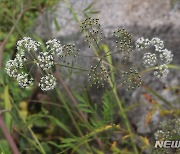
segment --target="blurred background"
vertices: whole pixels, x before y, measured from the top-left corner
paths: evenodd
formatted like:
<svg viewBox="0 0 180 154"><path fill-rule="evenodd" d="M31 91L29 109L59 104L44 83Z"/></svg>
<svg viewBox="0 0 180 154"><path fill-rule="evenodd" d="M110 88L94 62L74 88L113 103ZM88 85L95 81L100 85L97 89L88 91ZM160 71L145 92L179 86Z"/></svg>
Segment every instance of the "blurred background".
<svg viewBox="0 0 180 154"><path fill-rule="evenodd" d="M63 152L64 148L59 146L61 142L61 138L69 138L67 129L74 134L78 134L75 126L68 121L72 118L68 113L69 112L63 102L66 101L72 112L77 112L68 100L69 96L65 93L64 88L61 83L58 86L59 91L53 91L45 93L36 87L28 90L21 89L14 80L8 77L4 69L7 60L15 58L16 51L16 42L24 36L29 36L38 41L43 42L55 38L61 41L62 44L73 43L80 49L80 53L86 55L91 56L95 55L93 51L84 40L84 36L80 32L80 24L85 18L89 17L98 18L106 38L106 43L110 49L113 48L114 39L112 33L119 28L125 28L132 36L133 42L142 36L150 39L154 37L158 37L163 40L166 48L172 51L174 55L172 63L173 66L166 78L158 80L152 77L152 73L148 73L143 77L143 81L147 86L146 88L142 87L138 88L132 92L128 92L123 88L117 89L118 96L122 98L130 123L135 134L142 136L142 143L138 144L138 140L135 141L138 146L140 153L151 153L149 149L154 143L154 133L159 127L161 121L173 118L178 118L180 114L179 110L180 108L180 74L179 70L180 58L180 0L88 0L0 0L0 114L6 126L18 148L21 153L44 153L34 146L34 140L42 141L42 146L47 153L72 153L71 148ZM62 72L62 77L65 83L80 103L84 97L84 88L89 86L86 73L74 74L70 77ZM108 139L107 145L102 145L95 136L95 141L89 144L93 147L90 153L116 153L109 149L113 146L120 147L126 151L116 152L124 154L132 150L124 143L118 145L123 136L114 131ZM97 104L98 112L102 107L102 103L101 99L104 95L106 87L98 89L93 87L88 89L85 94L92 105ZM0 151L5 153L10 153L11 149L2 131L0 131ZM78 65L87 68L94 64L94 59L90 57L80 57L77 61ZM109 123L121 124L123 120L118 114L119 110L115 109L113 117ZM113 54L112 59L116 65L121 65L121 57ZM135 55L130 61L129 65L137 64ZM154 99L162 108L158 110L152 102ZM87 120L89 112L84 110ZM99 143L102 146L96 146L94 142ZM85 128L80 128L85 135ZM106 139L99 139L104 143ZM81 152L85 148L79 148ZM76 116L75 120L80 123ZM115 102L112 99L111 103ZM119 80L117 75L117 82Z"/></svg>

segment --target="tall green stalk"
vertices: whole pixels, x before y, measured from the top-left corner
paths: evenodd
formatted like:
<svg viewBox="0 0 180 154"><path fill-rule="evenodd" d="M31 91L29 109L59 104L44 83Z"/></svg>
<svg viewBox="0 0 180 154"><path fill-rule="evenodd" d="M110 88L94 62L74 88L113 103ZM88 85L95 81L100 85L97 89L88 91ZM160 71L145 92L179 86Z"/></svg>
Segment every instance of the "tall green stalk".
<svg viewBox="0 0 180 154"><path fill-rule="evenodd" d="M114 80L114 75L112 71L111 71L111 75L112 79L108 78L110 79L108 80L111 87L113 89L113 93L114 95L120 110L122 116L124 120L125 125L127 129L130 134L130 138L132 143L133 149L135 154L138 154L138 151L136 145L133 140L131 128L129 122L129 121L122 105L122 103L119 98L117 92L116 86L114 82L114 86L112 80L113 78ZM70 10L73 15L74 18L79 25L80 25L80 21L79 21L77 13L75 11L71 5L68 0L64 0L67 5L68 6ZM97 47L92 46L94 50L96 55L99 56L97 51L96 48ZM111 65L110 67L110 71L111 70L113 69ZM100 49L98 45L97 45L99 52L100 50ZM107 55L107 60L109 57L110 56L111 58L110 54L108 57ZM108 62L112 63L112 59L111 61ZM110 57L109 61L111 59Z"/></svg>
<svg viewBox="0 0 180 154"><path fill-rule="evenodd" d="M109 80L108 81L110 86L111 86L113 92L113 96L114 95L120 110L120 113L124 121L125 126L130 135L130 138L133 148L135 154L138 154L138 151L135 143L134 143L131 129L128 118L122 105L122 103L118 96L117 91L116 84L114 83L112 83L115 82L114 74L112 70L113 70L112 65L108 66L110 67L111 73L111 77L112 78L108 77ZM106 57L108 62L112 64L112 60L111 55L107 56ZM105 49L106 54L108 54L106 53L110 51ZM98 45L98 50L100 50L100 48ZM94 52L96 53L97 56L98 54L98 52ZM102 63L102 67L104 67L105 68L103 64ZM111 81L113 80L113 82Z"/></svg>
<svg viewBox="0 0 180 154"><path fill-rule="evenodd" d="M58 96L61 100L63 104L66 109L66 110L68 113L72 121L80 136L83 136L83 134L79 127L78 127L77 123L74 118L68 105L65 100L63 96L59 90L60 89L56 88L56 92L58 93ZM91 149L88 143L85 144L87 148L88 149L91 151Z"/></svg>

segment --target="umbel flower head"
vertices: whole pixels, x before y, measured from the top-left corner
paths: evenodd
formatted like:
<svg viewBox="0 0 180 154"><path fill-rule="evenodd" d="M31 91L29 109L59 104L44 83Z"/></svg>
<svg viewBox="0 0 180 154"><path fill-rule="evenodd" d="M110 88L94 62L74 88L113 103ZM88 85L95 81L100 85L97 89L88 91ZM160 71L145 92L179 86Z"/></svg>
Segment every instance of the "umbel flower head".
<svg viewBox="0 0 180 154"><path fill-rule="evenodd" d="M146 38L142 37L138 39L137 38L136 45L136 49L139 50L145 49L149 47L150 46L154 46L156 51L162 50L164 47L164 43L161 39L157 38L153 38L150 40Z"/></svg>
<svg viewBox="0 0 180 154"><path fill-rule="evenodd" d="M14 60L10 60L8 61L7 61L5 69L6 69L6 72L10 77L17 78L18 73L17 66L17 62Z"/></svg>
<svg viewBox="0 0 180 154"><path fill-rule="evenodd" d="M164 43L161 39L157 38L152 38L151 40L140 37L136 42L136 49L138 50L142 50L152 46L153 48L154 46L154 52L152 52L144 53L143 59L143 63L145 67L149 67L156 66L155 69L154 74L157 78L161 78L166 77L169 72L167 65L168 64L173 60L173 54L168 49L164 49Z"/></svg>
<svg viewBox="0 0 180 154"><path fill-rule="evenodd" d="M169 70L167 66L168 65L162 64L164 65L157 66L155 69L154 74L157 78L161 78L166 77L169 72Z"/></svg>
<svg viewBox="0 0 180 154"><path fill-rule="evenodd" d="M93 85L97 85L97 88L101 87L99 86L104 87L105 82L107 81L109 76L107 75L109 74L106 68L104 68L100 65L102 64L100 63L96 64L95 66L91 66L91 68L88 74L89 80L91 82L91 86Z"/></svg>
<svg viewBox="0 0 180 154"><path fill-rule="evenodd" d="M28 77L30 76L26 73L23 72L17 75L17 80L20 87L25 88L29 88L30 85L33 85L33 79Z"/></svg>
<svg viewBox="0 0 180 154"><path fill-rule="evenodd" d="M159 38L152 38L151 41L151 45L153 45L154 46L156 51L158 51L164 48L164 42Z"/></svg>
<svg viewBox="0 0 180 154"><path fill-rule="evenodd" d="M21 53L17 53L15 58L14 61L16 62L17 68L23 68L24 64L25 61L26 63L27 59L25 56L25 53L23 52L19 52Z"/></svg>
<svg viewBox="0 0 180 154"><path fill-rule="evenodd" d="M74 44L68 43L70 44L63 45L62 48L62 53L56 56L59 58L60 64L61 62L66 64L68 65L71 65L76 62L76 59L79 54L80 49L77 49L75 45L76 44Z"/></svg>
<svg viewBox="0 0 180 154"><path fill-rule="evenodd" d="M46 47L48 51L49 52L53 55L57 54L57 56L63 55L62 54L62 46L59 40L55 39L53 39L46 42Z"/></svg>
<svg viewBox="0 0 180 154"><path fill-rule="evenodd" d="M128 60L133 50L132 49L132 35L127 32L127 29L126 31L123 27L122 29L119 29L113 32L113 34L115 38L115 43L116 43L115 47L116 47L118 52L123 54L125 60Z"/></svg>
<svg viewBox="0 0 180 154"><path fill-rule="evenodd" d="M47 48L51 51L39 52L38 49L39 45L40 47L40 43L33 40L29 37L24 37L24 38L18 41L17 44L17 48L18 52L15 57L14 60L9 60L6 64L6 71L9 76L12 77L17 80L18 83L21 88L29 88L33 83L34 79L30 77L30 74L32 69L34 65L35 64L40 68L42 73L46 73L54 64L54 59L53 54L58 54L62 48L57 40L54 39L48 42L48 46ZM48 74L48 75L41 78L39 86L40 86L42 90L47 91L47 90L51 90L55 87L56 83L56 80L52 75ZM24 72L25 69L29 73ZM31 67L30 63L31 64L33 65ZM28 57L30 54L30 58ZM28 67L25 66L28 65Z"/></svg>
<svg viewBox="0 0 180 154"><path fill-rule="evenodd" d="M27 57L26 59L24 52L20 52L22 53L17 53L15 58L16 59L7 61L5 69L6 69L7 74L11 77L16 78L18 73L18 69L21 68L23 68L25 60L26 61L27 61Z"/></svg>
<svg viewBox="0 0 180 154"><path fill-rule="evenodd" d="M122 80L123 80L121 83L121 84L126 86L128 91L134 90L139 87L140 87L140 86L142 82L142 81L141 77L136 69L130 68L129 71L127 71L123 72L122 76Z"/></svg>
<svg viewBox="0 0 180 154"><path fill-rule="evenodd" d="M173 54L171 53L172 52L166 49L161 49L163 50L159 50L160 54L160 58L165 64L169 64L173 59Z"/></svg>
<svg viewBox="0 0 180 154"><path fill-rule="evenodd" d="M180 139L180 120L179 118L177 119L171 119L164 121L160 123L160 127L155 133L155 140L158 141L179 141ZM155 153L160 154L171 154L171 153L175 154L179 154L180 150L179 148L158 148L154 150Z"/></svg>
<svg viewBox="0 0 180 154"><path fill-rule="evenodd" d="M53 75L49 74L47 75L46 75L42 77L41 78L39 83L39 87L44 91L48 91L54 89L57 83L56 84L56 79Z"/></svg>
<svg viewBox="0 0 180 154"><path fill-rule="evenodd" d="M41 69L45 71L46 70L50 69L54 64L54 59L52 55L47 52L39 52L39 55L37 57L37 66L41 68Z"/></svg>
<svg viewBox="0 0 180 154"><path fill-rule="evenodd" d="M24 37L24 38L18 41L17 44L17 50L27 51L26 50L29 52L30 51L37 51L39 46L40 46L40 43L33 40L29 37Z"/></svg>
<svg viewBox="0 0 180 154"><path fill-rule="evenodd" d="M156 62L157 64L157 59L156 54L150 53L145 53L143 57L143 62L146 68L147 67L155 66Z"/></svg>
<svg viewBox="0 0 180 154"><path fill-rule="evenodd" d="M151 43L149 39L144 39L146 38L142 37L136 40L136 44L134 45L136 45L136 49L138 50L147 49L145 48L149 47L150 43Z"/></svg>
<svg viewBox="0 0 180 154"><path fill-rule="evenodd" d="M169 120L161 122L160 127L159 131L158 129L157 132L155 134L155 139L158 140L162 141L163 139L163 141L166 140L172 141L173 140L180 140L180 119L173 119Z"/></svg>
<svg viewBox="0 0 180 154"><path fill-rule="evenodd" d="M92 43L96 45L100 44L100 43L104 37L103 34L101 27L101 25L99 23L99 19L88 18L83 22L82 22L81 26L81 30L86 33L85 34L86 40L84 40L90 43L90 44Z"/></svg>

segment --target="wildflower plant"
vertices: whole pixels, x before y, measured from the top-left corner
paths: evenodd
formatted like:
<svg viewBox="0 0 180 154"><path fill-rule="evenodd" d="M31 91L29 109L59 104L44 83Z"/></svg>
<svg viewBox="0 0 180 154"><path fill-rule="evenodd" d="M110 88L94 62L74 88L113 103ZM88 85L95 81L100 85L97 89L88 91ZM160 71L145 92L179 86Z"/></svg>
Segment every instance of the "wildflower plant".
<svg viewBox="0 0 180 154"><path fill-rule="evenodd" d="M69 68L73 69L75 60L79 54L79 49L76 48L75 44L66 43L66 45L62 45L59 40L55 39L48 40L45 44L46 44L46 51L40 51L40 47L41 43L33 40L29 37L25 37L17 42L17 51L18 51L14 60L9 60L6 65L6 70L8 75L18 80L19 85L24 88L28 87L28 85L33 85L33 78L29 76L31 76L31 71L32 67L36 66L40 70L42 77L39 85L41 89L46 91L51 90L55 87L56 83L52 73L52 68L58 65L61 67ZM132 35L128 33L125 29L121 28L113 32L113 36L115 37L115 47L114 52L107 51L105 54L96 53L100 58L95 66L91 66L91 68L85 70L89 70L88 76L91 85L104 86L105 82L107 82L110 73L109 68L103 63L108 63L107 58L109 56L112 54L121 54L118 56L123 56L127 62L131 56L133 52ZM169 50L164 48L164 43L161 39L157 38L148 39L142 37L137 39L135 43L135 49L144 52L142 59L142 63L145 68L154 67L154 75L158 78L166 77L169 72L167 65L171 62L173 58L173 54ZM99 19L87 18L81 25L81 30L85 35L85 39L89 44L89 46L100 51L103 44L103 40L104 38L103 31L99 23ZM123 80L121 84L126 85L128 90L133 90L141 85L142 81L141 77L138 71L136 71L140 68L131 68L128 70L121 70L122 74L122 80ZM28 72L23 72L22 69L28 64L32 64ZM50 76L51 76L53 80L44 84L46 78L48 81ZM153 49L147 52L147 51L148 48Z"/></svg>
<svg viewBox="0 0 180 154"><path fill-rule="evenodd" d="M75 44L68 43L63 45L59 40L55 39L48 40L45 44L45 49L41 50L41 43L36 41L29 37L25 37L17 42L17 53L13 60L9 60L6 64L6 71L9 76L17 80L18 84L21 88L28 88L36 84L41 90L46 92L55 89L60 80L62 84L77 110L77 114L72 113L62 94L56 88L59 97L73 122L80 136L76 137L71 133L71 131L58 121L58 125L69 134L72 135L72 139L61 139L62 143L59 147L64 150L71 148L76 151L77 148L82 144L86 144L88 150L92 151L88 144L94 134L111 129L118 129L125 134L124 138L128 138L131 144L134 154L139 154L133 137L133 133L131 129L131 125L126 114L126 110L123 108L123 104L119 98L117 89L116 74L120 78L121 86L124 86L128 90L132 91L141 86L143 79L142 69L153 68L154 74L157 78L166 77L169 72L168 68L168 64L170 64L173 58L173 54L169 50L164 48L164 44L162 40L158 38L149 39L141 37L133 45L132 36L127 30L122 28L112 32L115 39L115 46L111 51L104 43L104 34L98 19L87 18L81 25L81 30L85 36L85 40L94 51L96 55L91 57L97 61L89 68L77 67L75 63L80 51ZM77 100L83 104L78 104L68 88L62 81L61 77L56 74L59 70L64 72L63 68L73 70L74 69L87 72L89 84L98 88L101 87L110 87L112 90L107 92L107 96L103 98L103 114L104 121L102 122L94 115L98 114L97 106L93 106L86 100L78 95L76 95ZM113 55L123 57L129 63L131 56L135 51L136 49L138 53L143 52L140 63L143 64L144 68L139 67L135 65L129 67L125 69L121 66L115 68L113 60ZM119 113L123 119L125 130L119 125L112 124L113 122L113 106L109 106L109 102L117 102L119 109ZM80 127L76 125L76 120L74 119L73 114L81 118L82 123L81 127L86 126L87 131L91 132L86 135L82 134ZM34 69L40 73L40 79L37 79L33 73ZM167 130L162 130L156 133L158 138L165 136L161 135ZM175 130L178 132L179 124ZM86 55L81 55L81 57L86 58ZM97 141L99 136L94 136ZM84 117L84 113L88 113L86 118L86 114ZM57 122L54 118L52 121ZM88 139L87 144L85 139ZM49 118L53 118L50 115ZM90 119L90 122L86 119Z"/></svg>
<svg viewBox="0 0 180 154"><path fill-rule="evenodd" d="M38 68L41 74L41 77L38 85L43 91L53 90L55 87L57 83L56 84L56 79L53 75L52 72L52 68L59 64L59 61L65 63L69 65L73 63L72 61L73 61L72 57L75 58L78 54L79 50L76 49L74 44L72 44L62 45L57 39L53 39L46 42L46 50L41 52L40 47L40 42L35 41L33 40L29 37L24 37L24 38L18 41L17 44L17 53L14 60L9 60L6 64L6 71L9 76L12 77L17 80L18 83L21 88L28 88L33 85L35 78L31 77L33 75L31 71L32 71L34 67Z"/></svg>

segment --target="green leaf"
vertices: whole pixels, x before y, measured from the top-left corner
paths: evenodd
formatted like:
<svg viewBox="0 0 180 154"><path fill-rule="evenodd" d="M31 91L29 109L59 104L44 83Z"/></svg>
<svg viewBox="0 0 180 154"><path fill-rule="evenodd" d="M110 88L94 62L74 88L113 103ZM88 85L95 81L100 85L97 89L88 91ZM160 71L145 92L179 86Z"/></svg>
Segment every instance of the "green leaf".
<svg viewBox="0 0 180 154"><path fill-rule="evenodd" d="M109 91L106 91L103 96L103 107L102 105L103 111L102 112L103 118L105 122L111 122L112 121L112 117L114 113L113 111L115 111L113 109L114 105L113 102L112 104L113 100L111 96L108 92Z"/></svg>
<svg viewBox="0 0 180 154"><path fill-rule="evenodd" d="M32 124L37 123L35 122L40 120L38 119L47 118L51 121L52 125L53 123L54 125L59 127L67 133L72 136L74 136L71 132L68 127L67 128L65 124L64 124L58 119L52 116L48 115L38 114L34 114L36 115L32 115L28 118L30 118L26 125L24 126L27 127Z"/></svg>
<svg viewBox="0 0 180 154"><path fill-rule="evenodd" d="M1 141L0 139L0 154L11 154L10 147L9 149L9 144L6 140L2 139Z"/></svg>
<svg viewBox="0 0 180 154"><path fill-rule="evenodd" d="M51 122L55 124L61 128L66 132L72 136L75 136L70 132L69 128L65 127L67 126L61 122L56 118L52 116L47 116L51 121Z"/></svg>
<svg viewBox="0 0 180 154"><path fill-rule="evenodd" d="M80 103L77 105L80 110L87 113L94 113L95 112L91 105L90 104L88 99L86 95L87 94L83 94L83 96L78 95L80 94L74 93L75 96Z"/></svg>

